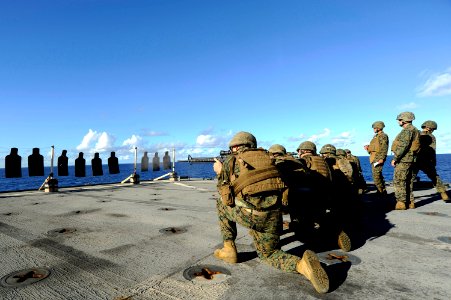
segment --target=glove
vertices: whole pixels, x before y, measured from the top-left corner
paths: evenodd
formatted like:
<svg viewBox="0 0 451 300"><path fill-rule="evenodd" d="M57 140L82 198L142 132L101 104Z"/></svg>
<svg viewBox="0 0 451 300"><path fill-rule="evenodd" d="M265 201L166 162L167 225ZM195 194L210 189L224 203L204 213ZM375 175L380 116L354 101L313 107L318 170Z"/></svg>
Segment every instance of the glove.
<svg viewBox="0 0 451 300"><path fill-rule="evenodd" d="M218 159L214 158L215 163L214 161L213 168L214 172L218 175L221 173L222 169L222 165L223 165Z"/></svg>

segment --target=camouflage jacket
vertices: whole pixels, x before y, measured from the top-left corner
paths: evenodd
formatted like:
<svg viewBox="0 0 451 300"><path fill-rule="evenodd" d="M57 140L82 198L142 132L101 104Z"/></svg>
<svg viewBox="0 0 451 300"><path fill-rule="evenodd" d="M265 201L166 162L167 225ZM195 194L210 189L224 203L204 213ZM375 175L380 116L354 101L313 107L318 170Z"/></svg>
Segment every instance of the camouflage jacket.
<svg viewBox="0 0 451 300"><path fill-rule="evenodd" d="M421 131L420 134L420 151L418 152L417 161L420 164L427 163L425 164L430 164L434 166L436 165L436 140L435 136L431 133L427 131Z"/></svg>
<svg viewBox="0 0 451 300"><path fill-rule="evenodd" d="M380 132L376 133L371 141L367 151L370 155L370 163L372 163L382 159L383 160L385 161L387 156L388 150L389 140L388 135L383 132L384 131L378 131Z"/></svg>
<svg viewBox="0 0 451 300"><path fill-rule="evenodd" d="M350 162L354 162L357 167L358 172L362 173L361 164L359 158L357 156L350 154L347 157L347 158ZM387 150L388 152L388 149Z"/></svg>
<svg viewBox="0 0 451 300"><path fill-rule="evenodd" d="M430 144L426 145L430 147L435 151L436 149L436 139L434 135L428 131L421 131L420 134L420 141L423 135L424 136L429 136L430 138L431 139L426 139L426 141L430 141ZM423 146L423 144L420 145Z"/></svg>
<svg viewBox="0 0 451 300"><path fill-rule="evenodd" d="M392 145L391 150L394 156L393 159L396 163L403 162L410 163L416 161L417 154L411 149L415 139L419 137L419 133L418 129L411 124L407 124L396 137Z"/></svg>
<svg viewBox="0 0 451 300"><path fill-rule="evenodd" d="M332 177L333 181L339 182L341 177L346 178L349 182L353 182L354 180L353 173L353 169L351 164L348 159L334 155L330 154L325 159L326 163L329 165L330 169L332 172Z"/></svg>
<svg viewBox="0 0 451 300"><path fill-rule="evenodd" d="M275 157L275 164L281 174L281 176L285 183L289 186L298 185L303 182L308 175L309 171L303 160L297 159L291 155L287 154L288 155L284 155Z"/></svg>

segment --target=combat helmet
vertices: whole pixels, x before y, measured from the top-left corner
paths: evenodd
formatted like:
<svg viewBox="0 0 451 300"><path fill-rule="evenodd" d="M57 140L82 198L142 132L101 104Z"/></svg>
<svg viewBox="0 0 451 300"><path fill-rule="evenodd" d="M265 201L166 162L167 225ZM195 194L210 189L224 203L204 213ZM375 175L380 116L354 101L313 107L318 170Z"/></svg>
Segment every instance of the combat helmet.
<svg viewBox="0 0 451 300"><path fill-rule="evenodd" d="M427 120L429 121L425 121L421 126L421 128L425 128L427 127L431 129L436 130L437 128L438 127L436 122L431 120Z"/></svg>
<svg viewBox="0 0 451 300"><path fill-rule="evenodd" d="M406 122L410 122L414 120L415 120L415 115L411 112L403 112L397 115L396 120L400 120Z"/></svg>
<svg viewBox="0 0 451 300"><path fill-rule="evenodd" d="M283 146L279 144L274 144L268 149L268 153L269 152L272 154L286 155L286 148Z"/></svg>
<svg viewBox="0 0 451 300"><path fill-rule="evenodd" d="M305 141L301 143L297 149L297 151L302 150L309 150L315 153L317 152L317 150L316 146L313 142L309 141Z"/></svg>
<svg viewBox="0 0 451 300"><path fill-rule="evenodd" d="M236 133L229 143L229 148L231 148L235 146L247 145L251 148L256 148L257 146L257 142L255 136L248 132L241 131L241 132Z"/></svg>
<svg viewBox="0 0 451 300"><path fill-rule="evenodd" d="M345 157L346 155L346 151L343 149L336 149L336 154L337 156L341 156Z"/></svg>
<svg viewBox="0 0 451 300"><path fill-rule="evenodd" d="M385 126L385 125L383 121L375 121L372 125L373 130L375 128L380 129L382 130Z"/></svg>
<svg viewBox="0 0 451 300"><path fill-rule="evenodd" d="M331 144L327 144L323 146L320 151L320 154L331 154L335 155L336 153L336 147Z"/></svg>

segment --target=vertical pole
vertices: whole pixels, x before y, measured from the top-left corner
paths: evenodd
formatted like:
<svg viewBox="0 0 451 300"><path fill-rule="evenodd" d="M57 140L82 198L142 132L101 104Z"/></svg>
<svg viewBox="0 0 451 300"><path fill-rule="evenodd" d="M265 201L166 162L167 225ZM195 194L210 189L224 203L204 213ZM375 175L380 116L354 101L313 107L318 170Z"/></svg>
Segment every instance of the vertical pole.
<svg viewBox="0 0 451 300"><path fill-rule="evenodd" d="M135 147L135 153L134 168L134 173L136 173L137 167L137 147Z"/></svg>
<svg viewBox="0 0 451 300"><path fill-rule="evenodd" d="M172 163L172 171L174 175L175 173L175 148L173 148Z"/></svg>
<svg viewBox="0 0 451 300"><path fill-rule="evenodd" d="M51 167L50 172L52 175L50 176L53 176L53 168L54 152L54 145L52 145L51 148L52 148L51 153Z"/></svg>

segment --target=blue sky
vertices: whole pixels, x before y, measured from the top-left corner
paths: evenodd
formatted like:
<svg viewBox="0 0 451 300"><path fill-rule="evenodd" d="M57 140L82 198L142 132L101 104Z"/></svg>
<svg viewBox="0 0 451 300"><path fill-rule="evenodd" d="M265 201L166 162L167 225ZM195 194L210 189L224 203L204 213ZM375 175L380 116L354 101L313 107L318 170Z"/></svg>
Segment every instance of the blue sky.
<svg viewBox="0 0 451 300"><path fill-rule="evenodd" d="M48 166L50 146L55 145L55 157L67 148L70 165L82 150L88 162L96 151L105 162L113 150L123 164L133 162L133 147L138 147L138 159L144 151L161 153L176 148L176 159L186 159L187 155L213 156L227 147L228 141L237 131L249 131L255 135L260 146L267 148L274 143L282 144L290 151L295 151L300 142L311 139L320 147L327 143L350 149L357 155L366 155L363 147L373 136L371 125L376 120L384 120L391 142L400 130L395 118L401 111L413 111L416 116L416 127L429 118L437 122L438 153L451 153L451 1L254 1L128 0L1 1L0 6L0 98L2 117L0 152L0 167L13 146L19 148L23 167L33 147L39 147Z"/></svg>

